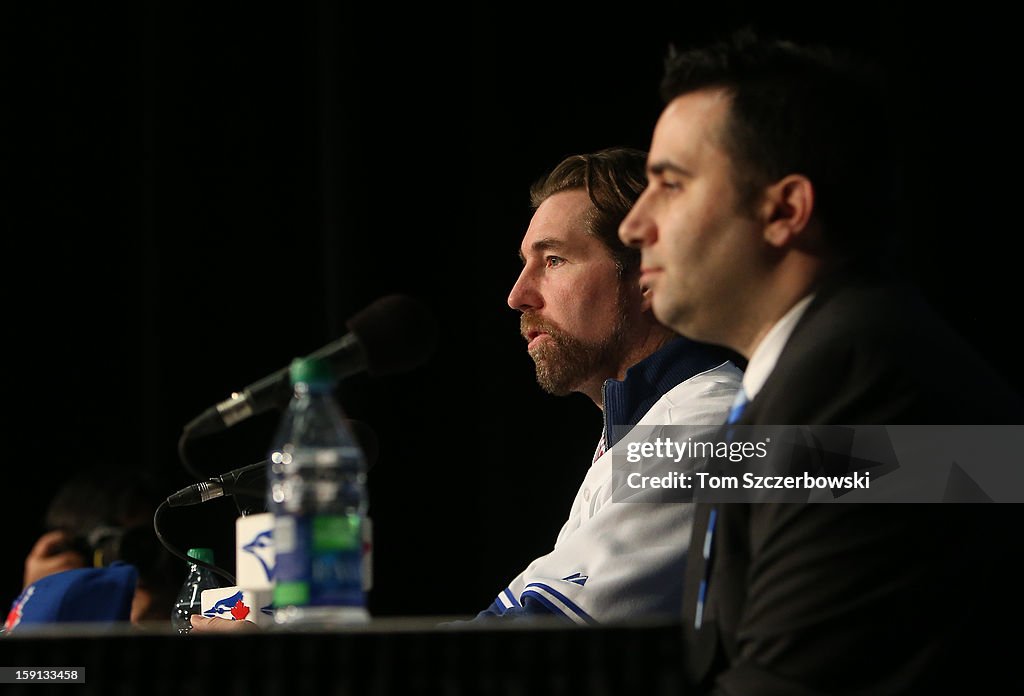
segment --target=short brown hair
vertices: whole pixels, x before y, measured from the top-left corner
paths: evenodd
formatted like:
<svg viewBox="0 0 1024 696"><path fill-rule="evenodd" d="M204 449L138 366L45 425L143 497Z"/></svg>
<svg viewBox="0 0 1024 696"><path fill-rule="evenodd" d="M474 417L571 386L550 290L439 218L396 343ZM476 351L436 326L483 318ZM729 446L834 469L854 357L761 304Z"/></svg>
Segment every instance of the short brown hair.
<svg viewBox="0 0 1024 696"><path fill-rule="evenodd" d="M595 209L587 216L588 232L602 241L613 257L620 276L638 271L640 263L639 250L624 246L618 236L618 228L646 186L646 152L629 148L608 148L594 153L569 156L560 162L548 175L537 182L530 188L531 206L535 211L545 200L558 193L571 190L586 190Z"/></svg>

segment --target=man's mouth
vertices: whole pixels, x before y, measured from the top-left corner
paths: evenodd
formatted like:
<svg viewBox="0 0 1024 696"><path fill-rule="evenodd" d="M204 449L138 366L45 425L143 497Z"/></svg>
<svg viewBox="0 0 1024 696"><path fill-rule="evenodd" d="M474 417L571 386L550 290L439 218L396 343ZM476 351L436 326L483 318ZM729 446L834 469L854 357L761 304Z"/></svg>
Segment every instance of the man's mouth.
<svg viewBox="0 0 1024 696"><path fill-rule="evenodd" d="M526 333L525 337L528 342L528 350L545 337L549 335L547 332L538 330L531 330Z"/></svg>
<svg viewBox="0 0 1024 696"><path fill-rule="evenodd" d="M641 267L639 284L643 290L647 290L651 289L651 284L652 280L658 273L662 272L662 268L652 267Z"/></svg>

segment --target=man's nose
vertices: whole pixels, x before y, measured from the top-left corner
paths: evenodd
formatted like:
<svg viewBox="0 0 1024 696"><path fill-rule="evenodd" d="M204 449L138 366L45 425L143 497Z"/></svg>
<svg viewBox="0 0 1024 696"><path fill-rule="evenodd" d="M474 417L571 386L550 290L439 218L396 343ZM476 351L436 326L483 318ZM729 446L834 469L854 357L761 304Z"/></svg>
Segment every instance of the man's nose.
<svg viewBox="0 0 1024 696"><path fill-rule="evenodd" d="M618 233L622 243L630 247L639 248L652 245L657 240L657 228L652 217L648 211L644 195L642 194L620 225Z"/></svg>
<svg viewBox="0 0 1024 696"><path fill-rule="evenodd" d="M543 300L539 291L537 290L535 281L530 275L527 268L524 268L513 287L508 297L507 302L509 307L522 312L539 309L543 306Z"/></svg>

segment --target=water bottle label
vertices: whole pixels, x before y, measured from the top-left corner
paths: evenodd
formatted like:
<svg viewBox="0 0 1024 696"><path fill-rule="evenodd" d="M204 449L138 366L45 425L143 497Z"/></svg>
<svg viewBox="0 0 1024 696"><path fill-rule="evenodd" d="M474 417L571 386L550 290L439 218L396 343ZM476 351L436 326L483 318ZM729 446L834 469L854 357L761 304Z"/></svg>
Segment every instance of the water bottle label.
<svg viewBox="0 0 1024 696"><path fill-rule="evenodd" d="M288 554L294 552L296 544L296 525L295 518L288 516L280 516L275 519L273 533L276 554Z"/></svg>
<svg viewBox="0 0 1024 696"><path fill-rule="evenodd" d="M355 515L331 515L315 517L313 525L313 550L317 553L321 553L342 550L358 549L361 544L359 525L359 517Z"/></svg>
<svg viewBox="0 0 1024 696"><path fill-rule="evenodd" d="M276 606L363 606L365 602L362 586L362 536L360 515L280 516L276 518L274 534L276 541L281 529L285 529L287 551L277 550L275 576L274 602Z"/></svg>
<svg viewBox="0 0 1024 696"><path fill-rule="evenodd" d="M273 604L278 607L285 606L306 606L310 604L310 588L308 582L298 581L285 582L278 580L275 584L273 592Z"/></svg>

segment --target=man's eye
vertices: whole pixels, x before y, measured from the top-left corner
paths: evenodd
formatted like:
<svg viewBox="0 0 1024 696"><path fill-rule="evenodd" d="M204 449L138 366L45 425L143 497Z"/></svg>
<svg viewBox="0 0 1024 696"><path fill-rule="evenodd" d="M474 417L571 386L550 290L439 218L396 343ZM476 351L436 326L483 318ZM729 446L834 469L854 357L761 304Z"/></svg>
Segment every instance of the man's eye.
<svg viewBox="0 0 1024 696"><path fill-rule="evenodd" d="M550 268L559 266L565 263L565 261L563 258L556 256L550 255L545 257L546 261L546 266Z"/></svg>

